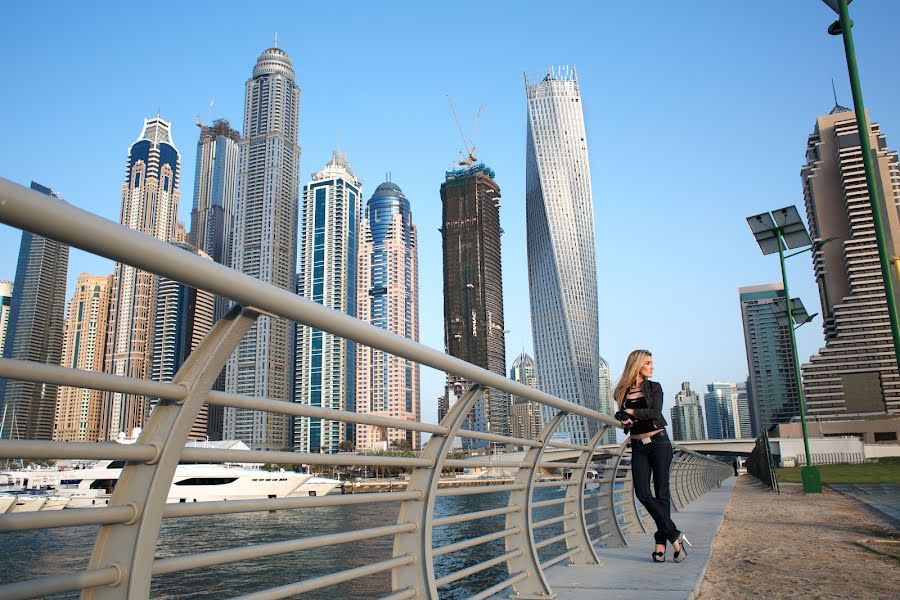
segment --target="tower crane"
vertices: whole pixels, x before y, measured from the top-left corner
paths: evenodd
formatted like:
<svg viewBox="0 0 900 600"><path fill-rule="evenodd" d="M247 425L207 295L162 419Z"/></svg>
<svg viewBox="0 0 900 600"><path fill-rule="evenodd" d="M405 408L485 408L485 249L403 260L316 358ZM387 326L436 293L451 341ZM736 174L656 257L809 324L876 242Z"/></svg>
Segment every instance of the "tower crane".
<svg viewBox="0 0 900 600"><path fill-rule="evenodd" d="M453 104L451 96L447 95L448 103L455 123L457 127L463 143L463 151L461 151L461 159L456 163L460 166L465 167L469 167L478 161L475 153L475 141L477 137L478 127L480 121L480 117L483 109L483 105L478 108L471 138L466 138Z"/></svg>

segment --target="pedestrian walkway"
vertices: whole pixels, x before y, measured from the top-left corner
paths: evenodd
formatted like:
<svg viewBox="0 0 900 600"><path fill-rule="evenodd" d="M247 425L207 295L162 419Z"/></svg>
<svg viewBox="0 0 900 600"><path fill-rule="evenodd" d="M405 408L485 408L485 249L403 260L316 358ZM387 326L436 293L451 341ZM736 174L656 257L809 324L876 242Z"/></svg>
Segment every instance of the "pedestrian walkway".
<svg viewBox="0 0 900 600"><path fill-rule="evenodd" d="M828 486L837 491L852 497L864 503L880 512L896 526L900 527L900 484L832 484Z"/></svg>
<svg viewBox="0 0 900 600"><path fill-rule="evenodd" d="M626 600L646 600L649 596L656 600L682 600L694 598L701 585L711 554L711 548L721 524L736 480L732 477L691 504L683 511L673 513L673 520L693 544L693 548L688 547L688 557L684 562L675 564L671 559L672 550L669 545L665 563L653 563L650 555L654 547L652 532L632 534L628 538L629 545L621 548L598 548L598 554L603 564L598 566L565 566L552 568L546 573L552 590L558 593L557 600L585 600L599 598Z"/></svg>

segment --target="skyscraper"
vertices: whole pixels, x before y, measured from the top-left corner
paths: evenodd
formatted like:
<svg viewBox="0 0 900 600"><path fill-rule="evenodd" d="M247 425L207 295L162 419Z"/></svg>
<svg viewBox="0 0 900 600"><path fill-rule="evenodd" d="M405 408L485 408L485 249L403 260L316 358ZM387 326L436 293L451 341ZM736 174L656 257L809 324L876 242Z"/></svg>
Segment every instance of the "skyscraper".
<svg viewBox="0 0 900 600"><path fill-rule="evenodd" d="M799 414L799 402L790 344L790 332L787 325L779 325L772 309L778 299L784 302L785 295L781 283L755 286L741 287L739 292L749 376L753 397L751 417L754 431L761 431L777 423L786 423Z"/></svg>
<svg viewBox="0 0 900 600"><path fill-rule="evenodd" d="M610 368L607 362L603 357L599 357L598 370L598 389L599 393L598 402L598 410L603 414L613 417L617 411L618 407L613 395ZM616 428L608 428L599 443L602 445L610 445L616 443Z"/></svg>
<svg viewBox="0 0 900 600"><path fill-rule="evenodd" d="M179 198L180 156L172 140L171 125L158 116L145 120L141 135L130 147L122 193L121 224L166 242L174 240ZM149 377L157 276L123 263L116 263L114 275L105 363L105 372L117 375L144 379ZM100 434L102 439L116 439L120 433L130 434L135 427L142 427L147 408L146 397L116 392L105 392L103 399Z"/></svg>
<svg viewBox="0 0 900 600"><path fill-rule="evenodd" d="M300 255L297 279L297 294L351 316L356 316L358 231L361 208L362 187L342 152L335 150L331 160L304 188L302 218L300 225ZM295 326L294 402L339 410L355 410L355 342L299 324ZM342 441L354 441L352 426L343 422L296 416L293 422L293 445L296 450L306 452L337 452Z"/></svg>
<svg viewBox="0 0 900 600"><path fill-rule="evenodd" d="M692 390L689 382L683 382L680 390L675 397L675 406L671 410L673 440L680 441L702 440L706 438L703 423L703 412L699 394Z"/></svg>
<svg viewBox="0 0 900 600"><path fill-rule="evenodd" d="M215 297L212 293L196 289L171 279L160 277L157 286L151 376L154 381L170 382L191 353L211 330L214 323ZM209 435L208 406L204 403L189 434L189 439L206 441ZM185 251L200 255L205 258L210 258L206 253L198 250L188 244L175 244ZM159 399L150 398L150 409L154 409Z"/></svg>
<svg viewBox="0 0 900 600"><path fill-rule="evenodd" d="M501 231L499 218L500 190L494 179L494 172L481 163L470 167L446 172L445 181L441 186L443 259L445 345L450 355L502 375L506 370L501 253ZM490 388L475 404L465 425L465 429L510 435L510 402L507 394ZM485 442L465 438L464 446L484 446ZM459 382L462 387L468 387L468 382Z"/></svg>
<svg viewBox="0 0 900 600"><path fill-rule="evenodd" d="M526 153L526 217L529 283L532 321L539 386L541 390L593 410L598 408L597 366L599 362L596 267L590 170L581 98L575 68L549 69L541 82L532 84L525 80L528 115ZM569 416L560 428L574 443L585 444L597 429L597 423L584 418ZM554 411L544 408L545 423Z"/></svg>
<svg viewBox="0 0 900 600"><path fill-rule="evenodd" d="M211 126L200 125L200 135L197 145L197 156L190 232L188 241L191 245L205 253L217 263L231 266L234 217L238 178L238 166L240 134L224 119L216 119ZM224 305L221 309L224 315Z"/></svg>
<svg viewBox="0 0 900 600"><path fill-rule="evenodd" d="M807 217L813 239L839 238L813 250L812 260L821 300L825 346L802 367L808 418L839 419L900 412L900 380L894 350L856 121L853 112L836 105L830 114L818 117L807 145L807 163L801 171ZM882 224L889 258L900 255L900 218L896 207L900 204L900 165L897 153L888 149L886 139L877 124L870 123L870 140L876 183L880 190ZM895 291L900 289L896 271L890 269Z"/></svg>
<svg viewBox="0 0 900 600"><path fill-rule="evenodd" d="M112 275L99 276L83 273L78 278L73 295L69 300L66 315L61 366L88 371L102 371L104 367L113 279ZM60 386L55 413L53 439L59 441L95 442L101 439L100 427L103 392L99 390Z"/></svg>
<svg viewBox="0 0 900 600"><path fill-rule="evenodd" d="M61 359L64 327L65 300L69 247L57 242L23 230L20 245L16 272L11 299L3 357L59 365ZM51 440L53 431L53 422L58 390L56 385L22 381L0 379L0 438ZM52 196L57 196L50 188L31 182L31 189Z"/></svg>
<svg viewBox="0 0 900 600"><path fill-rule="evenodd" d="M234 228L238 178L240 134L224 119L216 119L210 127L198 123L200 134L197 145L196 169L190 232L187 243L203 252L218 263L231 267L235 232ZM224 407L213 405L207 408L207 433L212 440L222 440ZM223 317L231 303L229 299L216 296L215 301L214 323ZM224 390L224 371L212 388L216 390Z"/></svg>
<svg viewBox="0 0 900 600"><path fill-rule="evenodd" d="M707 439L733 439L739 437L740 429L737 383L732 382L717 381L707 385L708 390L704 397L704 401L706 416Z"/></svg>
<svg viewBox="0 0 900 600"><path fill-rule="evenodd" d="M232 267L248 275L287 290L295 290L300 147L299 142L299 120L300 94L291 60L283 50L274 47L266 50L258 58L251 77L246 84L243 138L240 143L239 173ZM290 400L291 371L290 356L292 324L286 319L262 315L243 339L227 365L225 387L227 392L285 401ZM282 450L289 447L288 420L285 415L230 408L224 410L224 437L241 440L254 450Z"/></svg>
<svg viewBox="0 0 900 600"><path fill-rule="evenodd" d="M748 378L746 381L736 383L737 393L737 427L735 437L745 439L754 437L753 433L752 416L752 396Z"/></svg>
<svg viewBox="0 0 900 600"><path fill-rule="evenodd" d="M5 340L7 331L13 291L13 281L2 280L0 283L0 355L1 357L5 346Z"/></svg>
<svg viewBox="0 0 900 600"><path fill-rule="evenodd" d="M399 187L390 181L380 184L367 204L364 218L360 224L359 260L357 270L357 318L415 341L419 340L418 247L416 228L412 221L409 202ZM420 421L420 380L418 363L362 345L356 345L356 412ZM406 441L414 448L420 447L420 433L359 424L356 429L356 448L360 451L375 449Z"/></svg>
<svg viewBox="0 0 900 600"><path fill-rule="evenodd" d="M536 439L543 429L540 404L518 396L511 396L511 404L510 435L517 438ZM510 379L531 387L537 387L536 365L533 359L523 351L514 361L509 373Z"/></svg>

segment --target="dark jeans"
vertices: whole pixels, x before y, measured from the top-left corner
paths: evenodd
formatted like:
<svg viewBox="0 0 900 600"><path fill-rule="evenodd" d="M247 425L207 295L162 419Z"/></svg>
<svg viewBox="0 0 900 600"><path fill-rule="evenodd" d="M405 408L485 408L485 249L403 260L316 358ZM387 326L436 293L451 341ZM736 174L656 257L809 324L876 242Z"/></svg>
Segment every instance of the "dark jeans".
<svg viewBox="0 0 900 600"><path fill-rule="evenodd" d="M671 442L664 432L648 444L632 444L632 473L635 495L654 520L657 530L654 534L656 543L664 545L666 541L674 542L680 534L671 518L671 508L669 482L671 464L673 457L673 450ZM651 493L650 486L651 472L653 480L655 495Z"/></svg>

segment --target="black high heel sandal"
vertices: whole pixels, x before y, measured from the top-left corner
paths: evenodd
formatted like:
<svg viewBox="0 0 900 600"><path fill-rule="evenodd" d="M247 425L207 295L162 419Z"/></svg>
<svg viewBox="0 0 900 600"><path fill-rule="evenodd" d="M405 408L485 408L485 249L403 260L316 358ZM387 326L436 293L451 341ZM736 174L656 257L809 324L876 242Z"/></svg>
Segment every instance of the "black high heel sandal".
<svg viewBox="0 0 900 600"><path fill-rule="evenodd" d="M653 562L660 563L665 562L665 552L653 552L652 554L652 558Z"/></svg>
<svg viewBox="0 0 900 600"><path fill-rule="evenodd" d="M673 562L680 563L686 559L687 553L685 548L685 544L692 547L692 545L683 533L680 533L675 541L679 542L680 548L679 550L674 552L673 557Z"/></svg>

